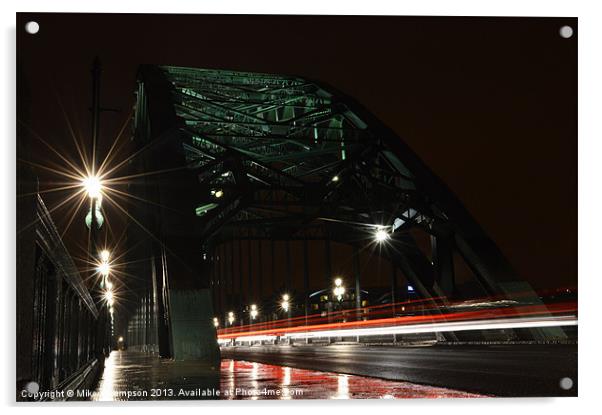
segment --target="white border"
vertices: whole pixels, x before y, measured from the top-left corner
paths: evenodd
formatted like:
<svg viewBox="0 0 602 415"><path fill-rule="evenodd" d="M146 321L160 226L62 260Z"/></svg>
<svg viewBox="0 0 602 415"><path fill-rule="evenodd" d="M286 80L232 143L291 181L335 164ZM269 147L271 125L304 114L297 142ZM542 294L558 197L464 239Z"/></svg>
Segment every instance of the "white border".
<svg viewBox="0 0 602 415"><path fill-rule="evenodd" d="M2 60L0 124L4 130L0 142L0 169L2 177L0 212L1 235L0 262L3 266L2 309L5 346L2 350L3 375L0 390L8 411L14 410L14 332L15 208L15 125L14 97L15 93L15 11L181 13L255 13L449 15L482 16L566 16L579 18L579 181L579 282L580 354L579 399L513 399L477 401L404 401L400 403L367 401L337 402L342 407L333 407L330 402L278 403L274 402L238 403L152 403L129 405L128 410L165 411L165 406L179 406L181 410L193 412L217 409L221 412L264 413L268 410L284 411L288 414L321 411L344 411L348 413L364 413L372 407L379 406L378 411L418 411L454 413L471 413L506 414L510 411L557 413L579 413L598 405L600 374L600 348L602 344L599 316L599 297L602 292L600 267L601 245L599 236L602 232L600 218L602 211L600 192L602 141L601 119L602 115L601 61L602 19L599 2L508 0L503 1L453 0L398 2L381 0L353 1L304 0L299 2L253 0L243 1L146 0L142 1L104 0L99 2L24 0L1 3L3 25ZM25 411L82 412L82 404L67 407L54 405L43 409L34 406L20 409ZM86 406L85 412L112 412L123 408L98 404Z"/></svg>

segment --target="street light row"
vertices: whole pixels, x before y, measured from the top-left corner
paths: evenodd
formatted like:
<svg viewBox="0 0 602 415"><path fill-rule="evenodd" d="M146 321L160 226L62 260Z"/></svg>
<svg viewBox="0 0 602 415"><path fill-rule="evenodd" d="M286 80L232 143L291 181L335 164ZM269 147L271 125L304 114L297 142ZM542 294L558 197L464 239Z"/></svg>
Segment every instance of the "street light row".
<svg viewBox="0 0 602 415"><path fill-rule="evenodd" d="M102 297L106 302L110 314L111 324L111 333L114 334L114 306L115 298L113 290L114 285L110 279L111 267L110 259L111 255L110 250L104 249L98 253L100 260L96 268L97 272L102 278L101 283ZM104 187L102 180L98 175L91 175L82 179L82 186L85 192L90 199L97 204L97 210L102 200L102 194ZM96 212L91 212L91 215L96 215Z"/></svg>
<svg viewBox="0 0 602 415"><path fill-rule="evenodd" d="M98 273L103 277L102 285L105 289L104 294L104 298L108 304L111 317L111 324L113 327L113 306L114 302L113 285L109 278L111 267L109 260L110 258L110 253L107 249L100 251L100 262L97 268ZM89 198L100 202L102 199L102 191L103 187L102 180L96 175L86 177L82 180L82 184ZM374 237L377 243L383 243L391 237L386 226L379 226L375 232ZM335 286L332 291L338 301L341 301L345 291L341 278L336 278L334 282ZM290 296L284 293L280 306L283 311L288 312L290 308ZM250 307L250 315L252 320L256 319L258 315L257 305L253 304ZM221 198L224 194L223 189L215 189L210 192L215 198ZM235 322L235 317L233 312L228 312L228 321L231 326ZM216 316L213 321L215 327L219 327L219 321ZM339 176L332 177L333 182L339 182Z"/></svg>
<svg viewBox="0 0 602 415"><path fill-rule="evenodd" d="M337 278L333 281L335 285L333 289L333 293L339 302L341 301L346 291L345 287L343 285L343 281L341 278ZM290 298L289 294L283 294L280 303L280 307L283 311L288 313L291 305ZM259 313L258 308L256 304L252 304L250 307L250 314L251 320L255 320ZM233 311L228 312L228 316L227 320L230 326L232 326L235 320L235 316ZM219 327L219 319L216 317L213 318L213 323L216 328Z"/></svg>

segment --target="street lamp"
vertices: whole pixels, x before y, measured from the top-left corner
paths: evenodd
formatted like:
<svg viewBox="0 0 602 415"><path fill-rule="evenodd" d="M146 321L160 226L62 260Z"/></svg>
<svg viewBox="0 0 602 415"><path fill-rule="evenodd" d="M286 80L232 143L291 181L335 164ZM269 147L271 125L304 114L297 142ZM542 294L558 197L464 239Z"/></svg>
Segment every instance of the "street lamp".
<svg viewBox="0 0 602 415"><path fill-rule="evenodd" d="M109 251L105 249L100 252L100 257L102 262L108 262L110 257L110 253Z"/></svg>
<svg viewBox="0 0 602 415"><path fill-rule="evenodd" d="M103 188L102 180L97 176L88 176L82 180L82 185L88 196L92 199L98 199L101 197L101 193Z"/></svg>
<svg viewBox="0 0 602 415"><path fill-rule="evenodd" d="M109 306L113 306L114 302L114 298L112 290L106 290L104 293L104 298Z"/></svg>
<svg viewBox="0 0 602 415"><path fill-rule="evenodd" d="M289 298L290 298L288 294L284 294L282 297L281 308L286 312L288 312L290 304L289 302Z"/></svg>
<svg viewBox="0 0 602 415"><path fill-rule="evenodd" d="M220 198L224 195L224 191L221 189L215 189L211 191L211 194L216 198Z"/></svg>
<svg viewBox="0 0 602 415"><path fill-rule="evenodd" d="M381 243L389 239L390 237L389 233L386 231L385 227L379 227L375 233L374 237L377 242Z"/></svg>
<svg viewBox="0 0 602 415"><path fill-rule="evenodd" d="M258 314L257 306L254 304L252 304L251 307L250 315L252 320L255 320Z"/></svg>
<svg viewBox="0 0 602 415"><path fill-rule="evenodd" d="M214 317L213 320L214 327L217 328L219 327L219 321L217 317Z"/></svg>
<svg viewBox="0 0 602 415"><path fill-rule="evenodd" d="M335 286L333 290L333 292L336 297L338 301L341 301L343 296L345 292L345 288L342 284L342 279L340 278L336 278L334 282L335 282Z"/></svg>
<svg viewBox="0 0 602 415"><path fill-rule="evenodd" d="M229 312L228 315L228 321L230 325L234 325L233 324L235 320L234 314L233 312Z"/></svg>
<svg viewBox="0 0 602 415"><path fill-rule="evenodd" d="M98 273L105 277L106 277L109 275L111 268L108 262L101 262L97 267L97 269Z"/></svg>

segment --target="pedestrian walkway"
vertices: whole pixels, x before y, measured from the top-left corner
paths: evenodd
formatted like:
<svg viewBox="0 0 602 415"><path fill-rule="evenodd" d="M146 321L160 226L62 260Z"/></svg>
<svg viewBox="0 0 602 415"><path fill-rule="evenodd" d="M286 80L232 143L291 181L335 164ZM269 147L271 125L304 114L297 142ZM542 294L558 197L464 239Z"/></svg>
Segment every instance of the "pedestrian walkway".
<svg viewBox="0 0 602 415"><path fill-rule="evenodd" d="M161 359L156 356L144 353L125 351L113 351L105 361L105 368L97 389L92 395L90 399L99 401L150 400L216 399L215 396L201 396L219 391L219 368L196 362L178 362L168 359ZM194 392L200 395L195 397Z"/></svg>
<svg viewBox="0 0 602 415"><path fill-rule="evenodd" d="M468 398L481 396L460 391L414 384L406 382L398 382L360 376L324 372L251 362L226 359L222 360L220 368L214 368L197 362L177 362L142 353L114 351L106 361L104 373L96 391L92 395L90 399L100 401L131 400L237 399L370 399L427 398Z"/></svg>

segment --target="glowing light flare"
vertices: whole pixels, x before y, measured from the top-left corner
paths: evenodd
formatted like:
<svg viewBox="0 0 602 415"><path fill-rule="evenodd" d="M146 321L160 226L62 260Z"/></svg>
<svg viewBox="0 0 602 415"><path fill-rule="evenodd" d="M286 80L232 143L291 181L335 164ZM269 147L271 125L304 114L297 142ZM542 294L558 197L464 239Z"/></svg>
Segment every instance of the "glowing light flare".
<svg viewBox="0 0 602 415"><path fill-rule="evenodd" d="M101 179L97 176L88 176L83 179L81 184L89 198L94 199L99 199L102 195L103 184Z"/></svg>
<svg viewBox="0 0 602 415"><path fill-rule="evenodd" d="M100 252L100 258L102 262L108 262L110 257L110 253L109 251L105 249Z"/></svg>
<svg viewBox="0 0 602 415"><path fill-rule="evenodd" d="M338 301L341 301L343 296L345 292L345 288L341 286L339 287L335 287L333 290L333 292L336 297Z"/></svg>
<svg viewBox="0 0 602 415"><path fill-rule="evenodd" d="M282 297L282 301L280 305L282 309L287 313L290 307L290 303L289 301L290 297L288 294L284 294Z"/></svg>
<svg viewBox="0 0 602 415"><path fill-rule="evenodd" d="M103 296L110 308L109 307L109 312L112 307L113 307L114 303L114 295L112 290L110 289L109 289L104 292Z"/></svg>
<svg viewBox="0 0 602 415"><path fill-rule="evenodd" d="M107 276L110 274L111 268L110 264L106 262L101 262L97 267L97 272L103 276Z"/></svg>
<svg viewBox="0 0 602 415"><path fill-rule="evenodd" d="M235 319L234 313L233 312L229 312L228 315L228 321L231 326L234 323Z"/></svg>
<svg viewBox="0 0 602 415"><path fill-rule="evenodd" d="M258 313L257 307L254 303L252 306L251 304L251 309L250 314L252 320L253 318L253 320L257 317Z"/></svg>
<svg viewBox="0 0 602 415"><path fill-rule="evenodd" d="M346 290L345 289L342 285L343 282L341 278L336 278L334 282L335 286L333 290L333 293L336 297L338 301L341 301L343 296L344 295Z"/></svg>
<svg viewBox="0 0 602 415"><path fill-rule="evenodd" d="M390 237L389 233L388 233L384 227L380 227L375 233L374 237L377 242L381 243L389 239Z"/></svg>
<svg viewBox="0 0 602 415"><path fill-rule="evenodd" d="M219 327L219 321L217 317L214 317L213 320L214 327L217 327L215 328Z"/></svg>

